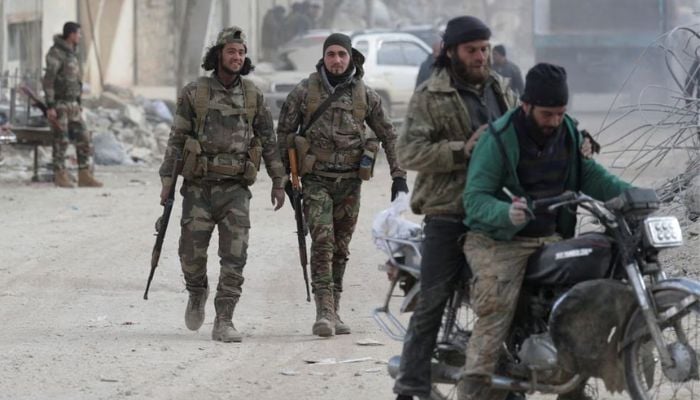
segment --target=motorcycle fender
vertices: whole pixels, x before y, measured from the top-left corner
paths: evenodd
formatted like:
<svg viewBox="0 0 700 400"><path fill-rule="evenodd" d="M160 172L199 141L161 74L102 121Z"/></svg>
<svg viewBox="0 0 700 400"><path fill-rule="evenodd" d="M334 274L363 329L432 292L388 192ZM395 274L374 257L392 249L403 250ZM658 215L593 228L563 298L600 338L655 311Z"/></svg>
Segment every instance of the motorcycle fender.
<svg viewBox="0 0 700 400"><path fill-rule="evenodd" d="M700 282L696 281L686 278L671 278L659 282L651 288L654 293L666 290L674 290L683 291L696 296L700 296Z"/></svg>
<svg viewBox="0 0 700 400"><path fill-rule="evenodd" d="M620 367L619 344L623 337L628 318L636 304L634 294L629 286L613 279L601 279L583 282L576 285L556 301L549 319L550 334L558 352L559 363L566 370L588 376L602 378L608 390L614 391L623 390L625 380Z"/></svg>
<svg viewBox="0 0 700 400"><path fill-rule="evenodd" d="M659 315L659 320L662 322L681 312L686 308L696 303L700 298L700 282L695 281L687 278L671 278L659 282L652 287L651 290L655 297L664 292L675 291L685 293L689 296L676 306ZM641 336L648 333L646 325L637 321L636 325L630 324L626 329L624 340L620 347L621 351Z"/></svg>

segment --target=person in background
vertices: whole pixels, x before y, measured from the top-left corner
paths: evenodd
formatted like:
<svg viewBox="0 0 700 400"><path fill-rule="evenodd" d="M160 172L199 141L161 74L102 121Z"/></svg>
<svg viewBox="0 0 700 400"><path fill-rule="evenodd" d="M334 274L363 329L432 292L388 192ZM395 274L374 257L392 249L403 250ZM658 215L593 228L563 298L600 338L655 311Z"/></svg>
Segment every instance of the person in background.
<svg viewBox="0 0 700 400"><path fill-rule="evenodd" d="M518 95L522 94L524 89L523 80L520 68L514 63L507 59L506 48L502 45L495 45L492 52L493 56L493 69L500 75L506 78L510 79L510 88Z"/></svg>

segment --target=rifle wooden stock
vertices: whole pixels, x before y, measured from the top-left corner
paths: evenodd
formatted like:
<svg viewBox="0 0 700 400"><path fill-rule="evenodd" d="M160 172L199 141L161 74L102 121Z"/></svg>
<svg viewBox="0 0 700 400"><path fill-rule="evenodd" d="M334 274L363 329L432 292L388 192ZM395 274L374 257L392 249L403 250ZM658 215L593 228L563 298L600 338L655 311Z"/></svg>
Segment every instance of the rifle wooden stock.
<svg viewBox="0 0 700 400"><path fill-rule="evenodd" d="M174 203L175 192L177 184L177 178L180 172L181 166L181 160L177 159L173 168L173 172L171 176L172 181L164 206L163 213L156 223L156 240L152 251L151 266L143 299L147 301L150 286L154 276L154 273L158 265L163 243Z"/></svg>
<svg viewBox="0 0 700 400"><path fill-rule="evenodd" d="M298 173L298 167L296 150L291 148L288 151L291 174L292 190L292 205L294 209L296 223L300 262L305 283L307 298L307 302L310 302L310 294L308 273L307 271L308 259L305 236L306 236L304 216L303 211L301 185Z"/></svg>

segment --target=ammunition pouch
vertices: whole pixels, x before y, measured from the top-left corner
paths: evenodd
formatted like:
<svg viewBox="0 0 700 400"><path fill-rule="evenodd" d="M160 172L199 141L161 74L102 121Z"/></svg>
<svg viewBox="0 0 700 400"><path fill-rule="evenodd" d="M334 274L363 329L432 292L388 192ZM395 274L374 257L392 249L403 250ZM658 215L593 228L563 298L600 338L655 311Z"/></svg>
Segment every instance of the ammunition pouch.
<svg viewBox="0 0 700 400"><path fill-rule="evenodd" d="M256 180L257 175L258 171L257 168L253 162L249 160L246 160L243 169L243 173L242 177L245 184L248 185L252 185Z"/></svg>
<svg viewBox="0 0 700 400"><path fill-rule="evenodd" d="M373 175L373 171L376 160L376 156L378 149L378 144L374 141L367 141L363 152L360 161L360 165L358 171L358 177L363 180L367 181L370 180Z"/></svg>
<svg viewBox="0 0 700 400"><path fill-rule="evenodd" d="M183 150L183 165L181 174L185 180L191 180L202 177L206 175L207 166L206 157L202 155L202 150L199 141L191 137L188 137L185 142Z"/></svg>
<svg viewBox="0 0 700 400"><path fill-rule="evenodd" d="M252 185L256 180L257 174L261 165L263 149L262 144L259 139L253 138L250 143L247 155L248 157L243 166L243 180L246 185Z"/></svg>

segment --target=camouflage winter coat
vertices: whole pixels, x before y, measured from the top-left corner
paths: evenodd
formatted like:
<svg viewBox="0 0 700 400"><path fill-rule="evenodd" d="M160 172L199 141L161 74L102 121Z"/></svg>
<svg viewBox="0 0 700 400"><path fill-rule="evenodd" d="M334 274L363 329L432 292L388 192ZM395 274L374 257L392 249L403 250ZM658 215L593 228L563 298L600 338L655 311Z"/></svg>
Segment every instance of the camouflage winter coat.
<svg viewBox="0 0 700 400"><path fill-rule="evenodd" d="M459 93L451 84L449 73L444 68L433 72L430 79L417 88L410 101L406 119L397 143L397 151L401 167L410 170L418 171L411 199L411 210L417 214L452 214L463 215L462 194L465 186L468 163L463 151L465 143L472 135L472 125L469 113ZM509 109L517 106L517 99L504 83L503 78L494 73L485 85L492 85L499 102Z"/></svg>
<svg viewBox="0 0 700 400"><path fill-rule="evenodd" d="M82 86L81 77L82 73L81 66L76 49L64 40L61 35L54 35L54 44L50 49L46 56L46 68L43 80L43 86L47 107L52 108L59 102L67 102L78 101L81 95L81 90Z"/></svg>

